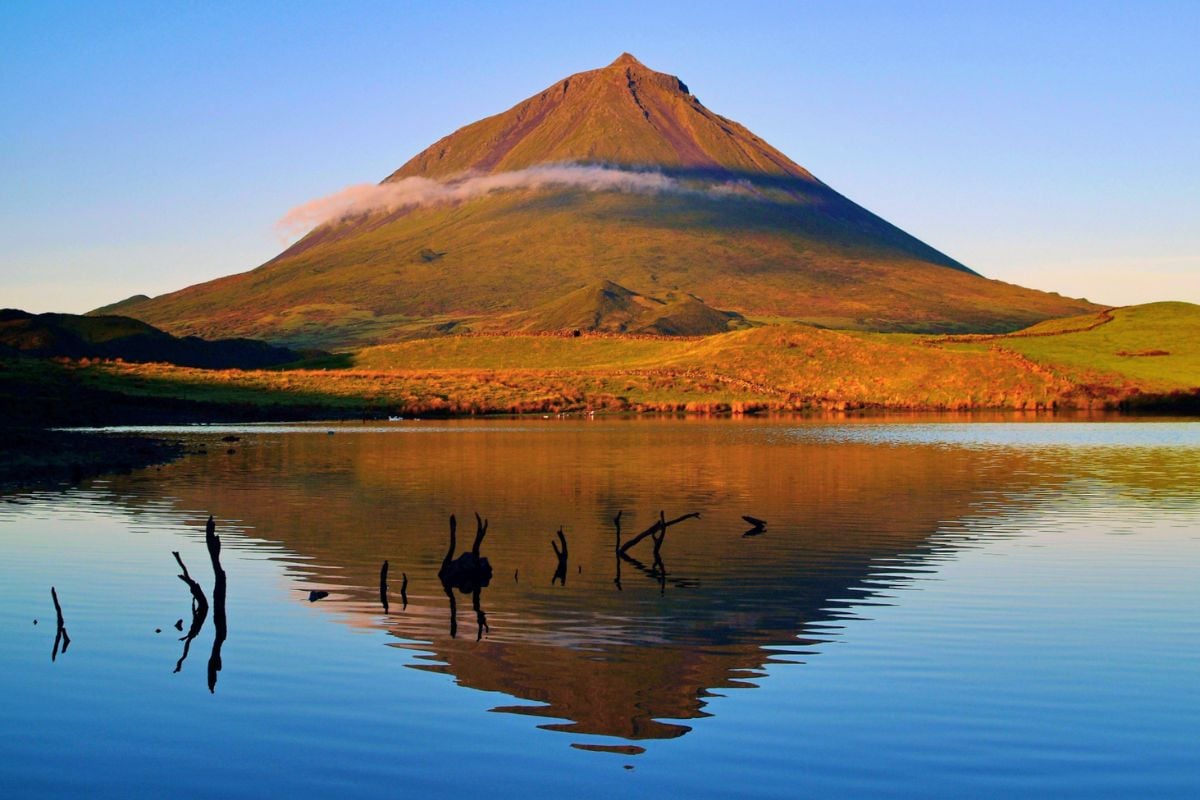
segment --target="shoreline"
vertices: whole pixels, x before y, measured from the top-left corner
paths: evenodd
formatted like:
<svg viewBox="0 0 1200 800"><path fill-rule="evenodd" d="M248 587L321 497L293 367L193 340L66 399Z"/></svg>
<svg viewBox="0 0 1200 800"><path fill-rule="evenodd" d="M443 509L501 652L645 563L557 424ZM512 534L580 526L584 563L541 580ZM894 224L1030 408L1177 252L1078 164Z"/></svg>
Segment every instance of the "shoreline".
<svg viewBox="0 0 1200 800"><path fill-rule="evenodd" d="M185 448L181 442L157 435L34 428L0 428L0 496L44 489L58 489L77 484L88 478L122 473L171 462L185 454Z"/></svg>
<svg viewBox="0 0 1200 800"><path fill-rule="evenodd" d="M209 415L202 419L125 419L92 426L0 426L0 497L31 491L61 489L91 478L168 464L192 452L179 436L192 433L203 434L210 426L214 435L223 429L274 425L325 425L402 426L410 423L503 420L526 421L646 421L661 419L851 422L894 421L995 424L1163 421L1197 421L1197 412L1182 414L1172 408L1149 407L1132 409L897 409L873 408L735 413L697 413L693 411L609 411L592 415L579 411L551 413L437 413L392 419L386 416L337 415L289 413L273 417L268 414L242 415Z"/></svg>

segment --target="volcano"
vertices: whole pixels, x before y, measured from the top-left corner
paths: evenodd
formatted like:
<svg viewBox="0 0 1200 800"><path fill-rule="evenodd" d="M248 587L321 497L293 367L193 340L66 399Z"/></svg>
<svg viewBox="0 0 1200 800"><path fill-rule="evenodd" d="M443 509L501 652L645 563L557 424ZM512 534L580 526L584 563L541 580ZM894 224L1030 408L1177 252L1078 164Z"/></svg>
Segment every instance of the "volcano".
<svg viewBox="0 0 1200 800"><path fill-rule="evenodd" d="M259 268L149 299L141 296L97 310L139 318L178 335L247 336L295 346L347 347L450 333L586 330L657 335L700 335L785 320L843 329L927 332L999 332L1096 308L1091 303L989 280L840 195L748 129L706 108L679 78L651 70L627 53L605 67L568 76L506 111L463 127L419 153L378 185L357 187L297 209L289 218L313 226L298 242Z"/></svg>

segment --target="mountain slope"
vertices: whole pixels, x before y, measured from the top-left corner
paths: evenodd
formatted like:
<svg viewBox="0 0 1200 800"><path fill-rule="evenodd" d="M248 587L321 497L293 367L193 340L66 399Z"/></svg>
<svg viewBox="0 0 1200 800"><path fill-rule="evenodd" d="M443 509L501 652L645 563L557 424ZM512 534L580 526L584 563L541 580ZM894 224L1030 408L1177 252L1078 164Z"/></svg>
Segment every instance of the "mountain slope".
<svg viewBox="0 0 1200 800"><path fill-rule="evenodd" d="M840 195L747 129L705 108L678 78L650 70L627 53L605 68L572 75L503 113L466 126L419 153L377 187L354 187L338 213L328 212L309 234L260 268L151 299L132 298L113 307L177 333L231 332L301 345L349 346L471 329L493 330L572 293L608 281L647 297L690 295L704 305L765 321L783 318L842 328L929 331L1001 331L1096 308L1088 303L988 280Z"/></svg>

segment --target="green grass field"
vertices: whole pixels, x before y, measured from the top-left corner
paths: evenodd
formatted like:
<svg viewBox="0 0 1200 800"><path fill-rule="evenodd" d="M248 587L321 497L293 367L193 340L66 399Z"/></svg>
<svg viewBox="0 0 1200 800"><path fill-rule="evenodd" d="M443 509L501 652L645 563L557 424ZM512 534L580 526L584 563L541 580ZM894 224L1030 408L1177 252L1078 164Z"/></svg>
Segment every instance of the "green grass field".
<svg viewBox="0 0 1200 800"><path fill-rule="evenodd" d="M1015 351L1041 364L1050 365L1074 381L1088 382L1100 375L1110 379L1116 376L1135 385L1145 392L1167 392L1200 388L1200 306L1181 302L1161 302L1115 309L1111 312L1113 321L1098 325L1090 330L1046 336L1006 337L998 340L1002 347ZM1081 327L1095 316L1084 316L1058 321L1060 330ZM1050 322L1028 329L1028 333L1041 333L1056 330Z"/></svg>

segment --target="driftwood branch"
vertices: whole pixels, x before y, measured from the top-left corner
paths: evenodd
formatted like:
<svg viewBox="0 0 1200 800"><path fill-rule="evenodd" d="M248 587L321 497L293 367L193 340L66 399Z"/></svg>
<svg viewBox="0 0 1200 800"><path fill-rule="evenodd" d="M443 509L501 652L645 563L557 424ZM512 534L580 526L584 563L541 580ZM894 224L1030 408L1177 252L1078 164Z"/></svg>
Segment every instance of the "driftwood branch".
<svg viewBox="0 0 1200 800"><path fill-rule="evenodd" d="M389 567L389 562L384 560L381 567L379 588L380 600L384 610L385 615L389 613L388 590L388 586L387 579Z"/></svg>
<svg viewBox="0 0 1200 800"><path fill-rule="evenodd" d="M658 534L665 535L666 529L672 526L688 519L701 517L699 512L692 512L668 521L665 518L662 512L660 512L660 519L647 529L619 547L619 553L626 553L634 546L646 538Z"/></svg>
<svg viewBox="0 0 1200 800"><path fill-rule="evenodd" d="M742 519L752 526L742 534L745 537L758 536L765 532L767 521L748 515L743 515Z"/></svg>
<svg viewBox="0 0 1200 800"><path fill-rule="evenodd" d="M656 581L659 585L660 591L664 593L668 575L661 552L667 529L671 526L690 518L699 518L699 513L693 512L671 520L665 520L665 513L660 511L659 519L649 528L623 545L621 541L621 512L613 520L616 534L615 543L615 554L616 558L614 583L618 590L623 590L622 581L622 561L627 563ZM643 539L651 536L653 544L653 562L649 566L628 553L628 549ZM686 586L686 582L674 580L677 585Z"/></svg>
<svg viewBox="0 0 1200 800"><path fill-rule="evenodd" d="M614 551L616 555L616 559L614 583L619 591L623 591L621 580L621 562L623 554L621 550L621 517L623 512L619 510L613 521L615 528L615 544Z"/></svg>
<svg viewBox="0 0 1200 800"><path fill-rule="evenodd" d="M664 512L660 511L660 524L659 531L653 535L653 563L651 575L658 578L660 587L660 594L665 592L666 570L661 557L661 549L665 536L667 526L665 520Z"/></svg>
<svg viewBox="0 0 1200 800"><path fill-rule="evenodd" d="M664 512L660 511L659 528L652 536L653 546L653 552L654 558L657 563L661 563L660 551L662 544L665 539L666 527L665 516Z"/></svg>

